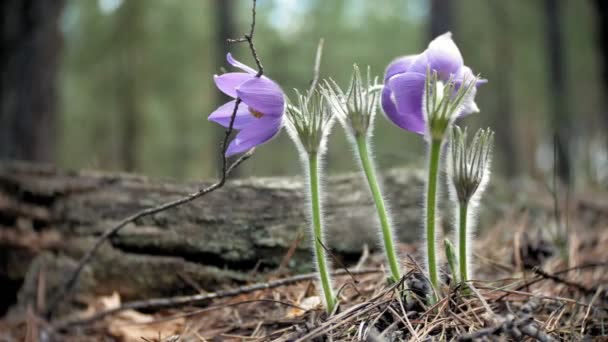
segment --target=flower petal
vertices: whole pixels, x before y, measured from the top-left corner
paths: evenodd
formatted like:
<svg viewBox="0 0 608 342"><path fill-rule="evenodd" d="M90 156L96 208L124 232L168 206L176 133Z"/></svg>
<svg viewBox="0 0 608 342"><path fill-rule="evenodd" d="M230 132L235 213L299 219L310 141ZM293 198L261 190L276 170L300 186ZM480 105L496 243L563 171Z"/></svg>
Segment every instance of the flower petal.
<svg viewBox="0 0 608 342"><path fill-rule="evenodd" d="M408 71L411 71L426 74L428 66L432 71L436 71L440 80L447 81L451 75L457 76L464 64L463 58L458 48L451 38L451 31L437 37L430 43L428 47L420 57L416 59Z"/></svg>
<svg viewBox="0 0 608 342"><path fill-rule="evenodd" d="M474 79L476 76L468 66L463 66L455 77L455 83L458 87L463 81L467 81ZM483 79L479 78L476 83L476 86L479 86L488 82L487 79Z"/></svg>
<svg viewBox="0 0 608 342"><path fill-rule="evenodd" d="M459 117L474 113L478 113L480 110L476 103L475 102L475 96L477 91L477 87L476 86L471 88L471 89L465 96L462 104L458 114L456 115Z"/></svg>
<svg viewBox="0 0 608 342"><path fill-rule="evenodd" d="M235 104L235 100L228 102L216 109L213 113L209 115L208 120L219 124L224 127L228 128L234 108ZM233 126L234 129L241 129L245 127L253 122L257 120L250 112L248 107L245 104L241 103L238 108Z"/></svg>
<svg viewBox="0 0 608 342"><path fill-rule="evenodd" d="M241 84L237 89L237 96L250 107L255 110L265 115L276 116L280 116L283 114L285 102L283 92L279 86L274 82L268 79L254 77L254 78Z"/></svg>
<svg viewBox="0 0 608 342"><path fill-rule="evenodd" d="M385 85L382 90L381 101L382 108L384 112L390 120L394 122L399 120L398 116L399 116L396 105L393 99L392 89L387 85Z"/></svg>
<svg viewBox="0 0 608 342"><path fill-rule="evenodd" d="M231 53L227 53L227 59L228 63L235 67L236 67L248 73L253 74L257 74L257 71L250 67L238 61L232 57Z"/></svg>
<svg viewBox="0 0 608 342"><path fill-rule="evenodd" d="M397 74L405 73L413 62L419 55L409 55L407 56L403 56L396 59L391 62L387 68L385 74L384 82L387 83L388 79Z"/></svg>
<svg viewBox="0 0 608 342"><path fill-rule="evenodd" d="M409 72L397 75L393 77L389 80L389 86L392 91L392 96L396 105L398 115L393 117L389 115L389 119L398 126L404 129L420 134L425 134L425 122L423 114L423 102L425 78L424 74Z"/></svg>
<svg viewBox="0 0 608 342"><path fill-rule="evenodd" d="M282 117L277 117L267 116L259 119L242 129L228 147L226 154L227 157L250 150L250 149L266 142L273 138L280 130L282 123Z"/></svg>
<svg viewBox="0 0 608 342"><path fill-rule="evenodd" d="M475 97L477 90L476 88L483 84L487 83L487 80L483 79L478 79L475 86L469 92L465 97L461 106L460 113L457 115L462 116L479 112L479 108L475 102ZM464 66L456 77L455 82L455 91L457 91L463 84L468 85L475 77L475 76L470 68L466 66Z"/></svg>
<svg viewBox="0 0 608 342"><path fill-rule="evenodd" d="M216 85L222 92L231 97L235 98L237 97L236 90L238 86L254 77L253 75L247 73L237 72L233 72L220 75L214 75L214 81Z"/></svg>

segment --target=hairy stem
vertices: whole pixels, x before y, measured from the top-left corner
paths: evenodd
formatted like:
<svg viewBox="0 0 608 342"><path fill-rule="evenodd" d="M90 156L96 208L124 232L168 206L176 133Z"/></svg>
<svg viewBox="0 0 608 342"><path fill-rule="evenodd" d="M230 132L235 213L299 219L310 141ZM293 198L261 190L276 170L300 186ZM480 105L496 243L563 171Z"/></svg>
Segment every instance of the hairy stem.
<svg viewBox="0 0 608 342"><path fill-rule="evenodd" d="M363 169L369 185L377 210L381 226L386 255L391 272L392 280L396 282L400 280L401 276L400 275L399 265L394 246L394 241L386 207L377 180L374 167L369 155L367 144L367 140L365 136L356 136L356 140L358 151Z"/></svg>
<svg viewBox="0 0 608 342"><path fill-rule="evenodd" d="M317 266L327 306L327 312L329 313L333 312L335 304L330 276L326 261L325 252L322 243L323 236L322 232L321 215L319 189L318 170L318 157L316 153L311 153L309 156L309 169L310 191L314 244Z"/></svg>
<svg viewBox="0 0 608 342"><path fill-rule="evenodd" d="M438 139L432 139L431 142L429 161L427 187L426 210L426 231L428 268L429 276L432 288L431 295L432 301L435 302L436 300L435 292L438 288L438 276L436 262L435 239L435 223L436 201L437 183L441 151L442 141Z"/></svg>
<svg viewBox="0 0 608 342"><path fill-rule="evenodd" d="M459 213L459 250L460 272L461 279L464 283L468 280L467 265L467 234L466 232L467 226L468 204L469 203L465 202L460 204Z"/></svg>

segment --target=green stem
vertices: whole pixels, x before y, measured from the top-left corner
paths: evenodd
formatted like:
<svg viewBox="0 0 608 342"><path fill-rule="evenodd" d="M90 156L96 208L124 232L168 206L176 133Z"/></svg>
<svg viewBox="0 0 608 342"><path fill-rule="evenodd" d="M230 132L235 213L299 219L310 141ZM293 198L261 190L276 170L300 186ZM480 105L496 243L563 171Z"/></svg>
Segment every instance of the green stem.
<svg viewBox="0 0 608 342"><path fill-rule="evenodd" d="M326 262L325 252L321 240L323 237L322 233L321 216L319 191L318 170L318 160L316 152L309 155L309 166L310 188L314 244L317 266L327 306L327 312L329 313L333 312L335 304L329 271Z"/></svg>
<svg viewBox="0 0 608 342"><path fill-rule="evenodd" d="M467 268L466 243L467 214L468 210L468 203L460 203L459 232L459 252L460 272L461 280L464 282L468 280Z"/></svg>
<svg viewBox="0 0 608 342"><path fill-rule="evenodd" d="M437 182L442 141L438 139L432 139L431 141L428 180L427 186L426 221L427 256L429 276L433 290L431 294L432 302L436 301L435 291L438 290L438 278L436 262L435 241L435 220L436 202Z"/></svg>
<svg viewBox="0 0 608 342"><path fill-rule="evenodd" d="M358 150L364 172L368 182L377 210L382 230L383 240L387 258L391 272L392 278L396 283L401 278L399 269L399 265L394 246L394 241L386 208L376 177L374 166L370 158L367 145L367 141L365 136L357 136L356 139Z"/></svg>

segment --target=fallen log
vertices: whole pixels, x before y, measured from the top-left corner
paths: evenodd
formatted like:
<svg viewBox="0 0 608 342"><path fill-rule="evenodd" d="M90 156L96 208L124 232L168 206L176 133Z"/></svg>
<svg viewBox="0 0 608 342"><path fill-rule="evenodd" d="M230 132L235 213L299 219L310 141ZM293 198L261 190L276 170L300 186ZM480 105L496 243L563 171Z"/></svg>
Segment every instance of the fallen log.
<svg viewBox="0 0 608 342"><path fill-rule="evenodd" d="M92 295L118 292L127 300L215 289L222 284L250 280L250 271L255 268L259 271L274 270L301 233L305 235L287 266L295 270L311 269L310 259L305 185L300 177L235 179L217 191L190 203L137 221L126 227L106 243L83 273L79 282L78 293ZM0 279L22 284L18 302L23 304L35 298L41 276L48 294L55 291L75 266L77 261L103 231L122 218L141 209L178 198L207 184L154 179L136 175L85 171L66 171L51 166L20 163L0 163ZM378 245L376 213L366 186L358 173L329 177L325 185L325 212L328 245L335 254L348 262L358 259L365 243L373 249ZM421 198L423 187L423 173L414 170L394 169L382 175L385 193L391 204L396 234L401 242L412 242L420 236Z"/></svg>

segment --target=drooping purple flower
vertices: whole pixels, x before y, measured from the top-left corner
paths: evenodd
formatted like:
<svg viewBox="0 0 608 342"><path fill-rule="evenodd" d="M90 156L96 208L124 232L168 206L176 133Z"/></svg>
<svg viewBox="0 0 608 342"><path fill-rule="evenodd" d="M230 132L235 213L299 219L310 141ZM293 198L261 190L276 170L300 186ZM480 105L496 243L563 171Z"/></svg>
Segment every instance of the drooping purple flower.
<svg viewBox="0 0 608 342"><path fill-rule="evenodd" d="M247 151L272 139L281 130L285 105L284 93L278 84L264 76L256 77L257 71L234 59L229 52L227 58L228 63L244 71L245 72L232 72L214 76L215 83L219 90L233 98L239 97L242 101L236 113L233 128L240 131L229 145L226 151L226 156L230 156ZM209 121L215 122L227 128L230 123L236 100L232 100L219 107L208 117Z"/></svg>
<svg viewBox="0 0 608 342"><path fill-rule="evenodd" d="M401 57L390 63L386 70L381 100L382 107L386 115L394 124L403 129L420 134L425 134L426 126L423 108L423 101L427 71L436 72L438 81L446 83L452 78L457 90L465 82L471 81L476 78L470 68L464 65L462 56L458 48L451 38L451 33L447 32L431 41L427 49L420 54ZM454 114L460 116L479 111L474 99L477 87L473 87L464 99L459 113ZM486 80L478 80L476 86L486 82Z"/></svg>

